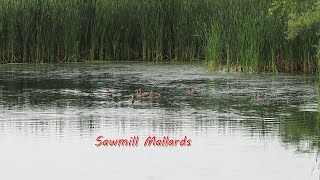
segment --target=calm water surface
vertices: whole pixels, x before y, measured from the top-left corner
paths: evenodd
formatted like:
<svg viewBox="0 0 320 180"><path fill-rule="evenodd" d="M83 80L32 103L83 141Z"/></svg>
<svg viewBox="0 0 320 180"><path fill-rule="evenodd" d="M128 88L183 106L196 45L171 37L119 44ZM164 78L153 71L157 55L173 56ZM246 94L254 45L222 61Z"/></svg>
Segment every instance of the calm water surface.
<svg viewBox="0 0 320 180"><path fill-rule="evenodd" d="M318 89L315 82L315 77L309 76L277 74L246 75L237 73L207 73L202 65L176 64L109 63L111 64L40 65L36 66L22 65L5 65L0 68L0 179L28 179L32 180L53 179L108 179L159 180L176 179L231 180L237 179L244 180L281 180L292 179L296 180L319 179L319 164L317 160L317 153L319 148L320 122L318 110ZM193 140L191 147L143 147L144 139L150 136L160 137L166 136L181 140L185 136ZM95 147L96 139L100 134L109 139L128 138L132 136L140 136L139 147ZM141 100L132 105L126 103L133 91L140 88L145 91L153 90L161 94L160 98ZM199 93L191 98L185 94L188 87L194 87ZM266 98L259 100L254 100L255 93L264 94ZM108 89L114 93L113 99L105 99Z"/></svg>

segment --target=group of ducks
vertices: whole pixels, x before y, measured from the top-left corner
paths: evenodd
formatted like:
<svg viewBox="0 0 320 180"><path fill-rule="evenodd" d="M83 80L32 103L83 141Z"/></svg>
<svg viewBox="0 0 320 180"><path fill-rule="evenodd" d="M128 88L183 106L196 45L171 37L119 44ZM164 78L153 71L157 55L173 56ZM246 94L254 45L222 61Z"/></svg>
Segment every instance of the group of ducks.
<svg viewBox="0 0 320 180"><path fill-rule="evenodd" d="M140 89L137 90L136 89L134 94L131 94L131 98L127 101L129 104L134 104L136 101L137 100L151 98L156 98L160 97L160 94L152 90L147 92L144 92ZM187 95L190 96L194 96L198 93L196 91L193 87L189 87L186 92ZM264 95L260 95L256 93L255 92L254 100L263 100L267 97ZM113 97L113 95L111 91L109 89L106 94L107 99L112 99Z"/></svg>
<svg viewBox="0 0 320 180"><path fill-rule="evenodd" d="M139 99L156 98L160 97L160 94L152 90L147 92L144 92L140 89L137 90L136 89L134 94L131 94L131 98L127 101L129 104L133 104ZM192 87L191 87L187 89L186 94L189 96L195 96L197 94L194 88ZM107 99L112 99L113 97L113 95L111 91L109 89L106 94Z"/></svg>
<svg viewBox="0 0 320 180"><path fill-rule="evenodd" d="M131 98L128 101L128 103L133 104L136 100L137 99L155 98L159 97L160 95L160 94L155 92L152 90L148 92L142 92L142 90L140 89L136 90L135 89L135 94L131 94Z"/></svg>

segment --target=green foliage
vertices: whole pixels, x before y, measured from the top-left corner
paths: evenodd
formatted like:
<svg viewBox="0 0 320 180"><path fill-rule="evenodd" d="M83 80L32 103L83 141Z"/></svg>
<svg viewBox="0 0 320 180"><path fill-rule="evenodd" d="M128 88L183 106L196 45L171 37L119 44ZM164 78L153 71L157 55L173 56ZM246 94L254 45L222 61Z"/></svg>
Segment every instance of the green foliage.
<svg viewBox="0 0 320 180"><path fill-rule="evenodd" d="M318 67L320 64L320 37L319 39L320 31L320 0L310 0L312 1L301 2L296 10L289 14L288 27L288 39L291 39L304 38L309 35L309 36L313 37L314 42L313 40L312 44L315 49L317 49L317 51Z"/></svg>
<svg viewBox="0 0 320 180"><path fill-rule="evenodd" d="M172 59L183 60L203 59L203 52L205 33L207 15L208 11L202 11L206 5L192 0L171 0L157 1L141 0L137 1L123 0L2 0L0 7L0 55L0 61L5 62L62 62L89 60L127 60L142 59L151 61L156 60Z"/></svg>
<svg viewBox="0 0 320 180"><path fill-rule="evenodd" d="M228 70L234 67L238 70L247 71L297 71L314 72L316 50L313 45L319 43L314 37L314 32L317 27L318 21L313 11L309 13L303 11L309 3L303 8L294 0L280 0L275 2L252 0L145 0L134 1L130 0L2 0L0 7L0 61L4 63L11 62L68 62L90 60L143 60L154 61L171 60L188 61L205 59L209 67L216 70L224 67ZM299 37L291 39L286 38L288 34ZM307 33L301 28L307 26ZM300 18L302 12L304 16L309 18ZM294 14L298 8L300 14Z"/></svg>
<svg viewBox="0 0 320 180"><path fill-rule="evenodd" d="M288 29L288 37L289 39L293 39L304 33L306 33L309 31L320 33L320 1L316 1L318 2L312 2L313 6L308 8L304 12L300 13L297 12L289 14Z"/></svg>
<svg viewBox="0 0 320 180"><path fill-rule="evenodd" d="M210 15L212 27L208 33L207 44L207 49L212 47L211 51L207 50L206 57L209 65L213 69L221 69L222 65L226 70L230 70L230 66L236 69L248 72L271 71L275 72L284 71L294 71L315 72L314 64L316 64L315 57L315 50L309 45L313 37L311 35L303 39L290 40L286 38L288 30L287 28L288 16L296 6L295 2L284 0L273 2L249 0L216 0L211 2L215 8L207 12L219 12ZM216 52L218 48L221 52ZM222 27L218 29L214 27Z"/></svg>

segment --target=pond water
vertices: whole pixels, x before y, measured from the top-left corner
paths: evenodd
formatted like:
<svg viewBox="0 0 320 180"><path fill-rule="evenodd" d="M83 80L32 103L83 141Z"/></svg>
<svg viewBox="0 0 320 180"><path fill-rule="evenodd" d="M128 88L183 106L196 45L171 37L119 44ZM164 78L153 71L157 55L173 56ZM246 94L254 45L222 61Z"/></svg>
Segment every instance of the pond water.
<svg viewBox="0 0 320 180"><path fill-rule="evenodd" d="M203 65L187 64L121 63L106 63L102 64L25 65L5 65L0 68L0 175L1 179L78 179L131 179L135 180L182 179L248 180L252 179L267 180L272 179L277 180L289 179L294 180L319 179L319 166L317 154L319 146L320 122L318 111L318 90L315 77L311 76L280 74L273 75L269 74L249 75L220 72L210 73L205 70ZM145 147L144 142L149 136L163 139L165 135L174 140L191 139L191 146L155 146ZM135 136L139 136L139 145L135 147L96 146L98 135L110 140L125 139ZM132 105L127 102L133 92L140 87L143 91L154 90L162 95L157 98L138 100ZM187 96L186 91L189 87L194 87L197 92L196 96ZM108 89L114 94L112 99L105 98ZM266 97L256 99L255 93Z"/></svg>

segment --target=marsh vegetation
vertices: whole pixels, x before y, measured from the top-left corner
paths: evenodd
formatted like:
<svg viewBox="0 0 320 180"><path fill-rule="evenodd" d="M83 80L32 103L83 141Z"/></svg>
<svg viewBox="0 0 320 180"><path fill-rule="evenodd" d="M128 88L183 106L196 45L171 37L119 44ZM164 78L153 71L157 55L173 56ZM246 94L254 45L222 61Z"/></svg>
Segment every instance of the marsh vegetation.
<svg viewBox="0 0 320 180"><path fill-rule="evenodd" d="M253 0L160 0L142 0L136 1L126 0L2 0L0 7L0 62L5 63L21 63L32 62L36 63L55 62L72 62L102 60L134 60L157 61L173 60L180 61L205 60L210 69L217 70L223 68L227 70L256 71L291 71L315 72L318 64L316 57L318 40L316 33L318 30L317 9L313 11L312 18L315 22L310 26L298 21L289 21L298 17L310 7L318 7L317 1L304 2L304 6L294 0L263 1ZM300 27L297 32L288 30L288 26L293 27ZM290 32L295 35L289 38ZM292 16L295 11L297 16Z"/></svg>

